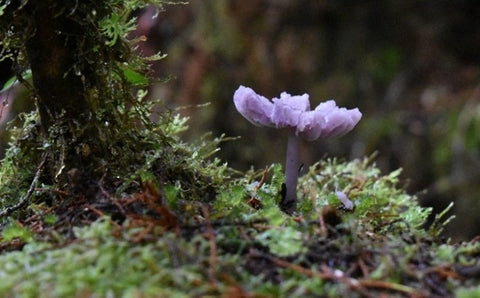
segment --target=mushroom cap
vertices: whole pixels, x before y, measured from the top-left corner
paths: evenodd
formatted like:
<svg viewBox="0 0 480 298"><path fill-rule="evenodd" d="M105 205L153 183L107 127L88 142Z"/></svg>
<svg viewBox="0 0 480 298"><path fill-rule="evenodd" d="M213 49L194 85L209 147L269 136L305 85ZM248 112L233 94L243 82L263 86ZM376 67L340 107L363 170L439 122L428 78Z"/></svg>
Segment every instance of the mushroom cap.
<svg viewBox="0 0 480 298"><path fill-rule="evenodd" d="M361 119L362 115L358 108L351 109L339 108L336 104L335 100L330 100L320 103L314 110L310 110L309 94L306 94L293 96L285 92L281 93L280 98L273 98L272 102L266 98L256 93L251 88L240 86L234 94L234 103L238 111L248 120L252 123L258 126L265 126L281 128L289 127L295 129L296 134L309 141L315 140L319 138L325 138L339 136L343 135L352 130Z"/></svg>
<svg viewBox="0 0 480 298"><path fill-rule="evenodd" d="M292 127L297 127L299 121L302 117L302 114L310 110L309 94L305 94L300 96L293 96L285 92L282 92L280 98L273 98L273 108L272 112L270 116L271 120L277 128Z"/></svg>
<svg viewBox="0 0 480 298"><path fill-rule="evenodd" d="M257 126L274 126L270 116L272 112L273 108L273 103L266 98L262 96L255 93L251 88L241 86L234 92L234 102L235 106L240 114L253 124Z"/></svg>
<svg viewBox="0 0 480 298"><path fill-rule="evenodd" d="M316 107L314 111L309 111L303 114L297 126L297 132L305 139L310 141L322 138L334 137L343 135L352 130L362 117L362 115L358 108L348 110L345 108L338 108L334 100L329 100L322 103Z"/></svg>

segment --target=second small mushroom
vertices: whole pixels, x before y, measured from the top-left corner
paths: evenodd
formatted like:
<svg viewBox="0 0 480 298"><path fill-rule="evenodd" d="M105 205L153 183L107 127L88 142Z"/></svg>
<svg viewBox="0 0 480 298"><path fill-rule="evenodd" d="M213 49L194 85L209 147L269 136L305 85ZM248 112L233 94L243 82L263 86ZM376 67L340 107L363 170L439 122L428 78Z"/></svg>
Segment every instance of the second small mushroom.
<svg viewBox="0 0 480 298"><path fill-rule="evenodd" d="M256 126L265 126L270 127L283 128L288 130L288 141L285 168L285 178L286 194L282 202L281 209L290 214L296 210L297 198L297 188L299 161L299 137L308 141L312 141L322 138L326 138L344 135L355 127L362 115L357 108L353 109L339 108L334 100L329 100L318 105L314 110L310 110L309 94L306 94L293 96L285 92L281 93L280 98L273 98L272 101L258 94L250 88L241 86L235 91L233 98L235 105L240 114Z"/></svg>

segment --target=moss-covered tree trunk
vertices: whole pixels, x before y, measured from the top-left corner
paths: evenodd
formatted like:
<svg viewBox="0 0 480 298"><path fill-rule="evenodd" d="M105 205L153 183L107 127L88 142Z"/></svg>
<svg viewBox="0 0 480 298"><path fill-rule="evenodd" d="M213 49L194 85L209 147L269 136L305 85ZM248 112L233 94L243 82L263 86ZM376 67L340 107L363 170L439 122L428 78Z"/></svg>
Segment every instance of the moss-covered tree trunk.
<svg viewBox="0 0 480 298"><path fill-rule="evenodd" d="M148 61L160 59L161 55L155 55L146 59L137 55L131 46L142 39L128 40L127 33L135 29L135 20L131 17L134 12L144 7L149 3L161 10L163 0L135 0L129 1L107 0L26 0L0 2L0 42L7 50L0 53L0 59L12 59L20 79L31 68L33 84L33 93L40 113L27 115L23 127L14 131L17 140L8 150L0 171L0 195L11 198L5 202L0 199L0 215L2 206L6 207L4 214L10 214L24 206L36 188L42 188L33 194L37 201L62 208L71 200L110 205L115 193L142 192L149 183L158 183L159 202L166 202L162 189L168 185L180 185L187 198L200 198L206 201L215 197L217 187L223 179L222 171L211 172L204 164L203 154L211 154L210 144L193 148L176 145L177 133L183 130L185 121L168 113L160 116L159 122L153 123L150 117L153 104L145 101L146 91L142 90L135 94L131 90L148 86ZM202 165L200 173L197 160L201 160Z"/></svg>
<svg viewBox="0 0 480 298"><path fill-rule="evenodd" d="M128 84L121 86L116 62L119 58L116 48L124 44L125 40L118 38L116 43L107 45L109 36L103 34L99 24L101 20L109 18L115 6L108 1L46 0L29 0L22 3L14 2L8 3L0 17L2 40L12 52L11 58L20 71L31 69L33 84L33 93L38 109L43 140L38 139L34 147L46 149L30 149L30 152L48 150L47 170L42 176L43 183L62 185L61 188L72 188L81 193L98 188L97 183L103 173L103 169L99 165L100 160L109 158L108 145L110 141L108 128L100 124L98 111L109 117L105 111L114 111L107 106L114 101L121 102L124 90L129 90ZM103 122L115 126L114 120L105 118Z"/></svg>
<svg viewBox="0 0 480 298"><path fill-rule="evenodd" d="M32 19L32 28L28 28L32 31L26 42L26 48L27 58L31 67L34 86L36 93L42 126L45 134L56 119L63 118L75 123L84 124L89 116L89 108L82 80L82 69L78 69L80 66L78 54L82 52L79 48L84 40L87 28L77 23L66 12L69 7L61 7L63 1L46 0L42 1L29 1L25 11L30 14Z"/></svg>
<svg viewBox="0 0 480 298"><path fill-rule="evenodd" d="M99 62L90 63L86 61L87 53L91 53L93 49L87 47L94 45L91 32L95 29L85 18L84 12L76 7L76 3L69 1L48 0L27 2L22 11L31 17L25 42L25 51L27 60L32 72L33 86L40 117L41 129L48 143L54 144L51 150L48 166L44 176L43 181L49 184L58 182L81 193L91 193L96 191L98 180L101 174L96 171L98 167L96 163L98 156L104 155L102 143L98 138L98 131L95 127L95 117L89 105L89 94L86 88L101 89L100 80L95 80L93 68ZM50 129L55 124L54 132ZM98 60L103 60L99 54Z"/></svg>

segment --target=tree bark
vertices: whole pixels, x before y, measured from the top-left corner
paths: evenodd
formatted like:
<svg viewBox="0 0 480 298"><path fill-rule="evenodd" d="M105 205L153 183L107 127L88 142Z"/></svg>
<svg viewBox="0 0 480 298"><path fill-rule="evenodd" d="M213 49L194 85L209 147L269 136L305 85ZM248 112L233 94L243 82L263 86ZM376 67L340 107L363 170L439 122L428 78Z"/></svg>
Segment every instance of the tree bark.
<svg viewBox="0 0 480 298"><path fill-rule="evenodd" d="M32 25L26 44L27 58L30 64L40 117L43 130L46 134L51 125L63 114L63 118L82 125L88 118L89 110L81 74L81 65L78 60L79 48L85 35L84 28L68 16L68 9L56 7L54 0L36 0L29 1L26 8L31 15Z"/></svg>

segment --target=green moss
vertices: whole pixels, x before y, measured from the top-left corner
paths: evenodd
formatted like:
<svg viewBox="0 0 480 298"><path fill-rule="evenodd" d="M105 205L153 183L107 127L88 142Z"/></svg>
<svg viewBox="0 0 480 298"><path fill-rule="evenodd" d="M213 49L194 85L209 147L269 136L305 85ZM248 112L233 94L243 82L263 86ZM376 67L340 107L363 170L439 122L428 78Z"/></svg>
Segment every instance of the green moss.
<svg viewBox="0 0 480 298"><path fill-rule="evenodd" d="M140 293L148 297L167 295L185 294L181 287L187 287L199 293L208 290L207 286L194 287L195 283L203 280L201 267L189 260L195 255L196 248L202 248L202 239L193 239L188 246L185 240L176 239L172 234L166 234L159 240L146 245L134 244L128 236L114 237L112 233L112 226L107 218L97 222L88 227L75 231L79 239L65 247L47 247L35 243L29 244L22 251L3 255L0 262L2 265L0 293L6 296L14 294L22 296L35 297L64 297L95 294L100 296L113 295L117 296L122 295L128 296ZM182 255L177 255L176 247L186 248L191 247L188 251L182 251Z"/></svg>
<svg viewBox="0 0 480 298"><path fill-rule="evenodd" d="M140 57L131 50L137 41L126 40L126 34L135 28L135 19L129 17L134 11L151 3L161 10L165 0L120 2L115 0L98 3L76 3L67 18L79 26L90 29L73 52L77 52L68 70L81 78L82 90L90 111L77 119L59 105L63 100L57 101L59 107L47 107L54 122L46 124L35 113L25 116L23 127L12 130L12 142L3 161L0 171L0 207L4 209L17 205L28 189L32 187L37 189L29 199L30 203L54 206L61 202L76 200L81 197L90 203L141 191L145 184L154 183L162 194L169 188L169 200L172 201L172 190L176 189L174 205L180 206L177 201L212 201L219 187L230 174L227 166L218 159L208 160L216 152L219 143L228 139L223 136L213 139L207 135L196 143L188 144L181 141L177 134L187 129L186 119L167 109L161 101L146 100L147 91L138 88L149 84L148 63L166 57L159 54L144 58ZM15 33L39 24L32 24L26 16L29 8L35 10L36 6L27 5L18 7L13 3L7 5L9 12L0 22L7 30L0 30L0 42L7 50L0 59L11 59L18 65L28 69L29 60L22 54L30 37ZM57 19L62 20L67 10L60 7L69 3L57 3L52 0L47 5L58 11ZM38 183L32 186L33 176L44 155L47 164L41 173ZM18 219L24 219L32 215L32 210L21 209L13 215ZM156 122L151 120L153 107L164 110ZM11 19L13 12L19 17ZM43 86L34 86L39 90Z"/></svg>
<svg viewBox="0 0 480 298"><path fill-rule="evenodd" d="M400 169L387 175L382 175L376 167L370 165L370 159L358 160L348 163L340 163L334 159L322 161L311 167L309 172L301 180L300 192L305 198L300 204L300 210L308 211L314 216L326 203L337 207L341 205L334 193L338 190L345 192L355 206L355 217L365 229L378 232L392 233L392 229L412 229L420 231L431 212L430 208L419 207L416 197L409 195L400 188L395 188L399 181Z"/></svg>
<svg viewBox="0 0 480 298"><path fill-rule="evenodd" d="M3 228L1 236L1 241L4 242L8 242L13 240L14 239L19 239L22 241L26 242L31 241L33 237L33 233L28 228L20 226L20 225L16 223L12 223Z"/></svg>
<svg viewBox="0 0 480 298"><path fill-rule="evenodd" d="M474 268L480 250L477 244L457 246L439 242L422 227L429 211L419 206L416 199L397 187L399 171L384 176L367 159L343 162L332 159L321 162L302 178L299 191L302 196L300 212L293 217L283 214L278 207L276 165L267 172L226 181L214 201L205 206L210 212L201 211L181 212L181 208L172 209L179 223L171 232L161 228L152 230L147 226L132 225L133 216L120 225L108 217L103 217L89 225L72 229L76 240L58 243L49 241L30 241L22 250L0 255L1 295L52 296L66 297L84 294L126 296L141 293L146 296L172 295L189 297L199 295L226 295L240 292L258 295L299 297L306 295L350 295L367 291L373 294L377 291L376 281L393 294L449 293L461 281L455 278L445 280L435 289L426 280L443 276L435 268L450 270ZM335 210L340 203L330 193L335 187L346 189L356 206L354 211ZM331 220L333 214L325 213L327 204L332 205L330 209L338 219ZM252 189L252 177L264 180ZM183 188L175 187L174 197L178 198ZM352 287L349 283L365 285L358 288ZM365 179L360 184L353 176ZM362 261L363 270L356 266ZM416 278L410 272L418 272Z"/></svg>

